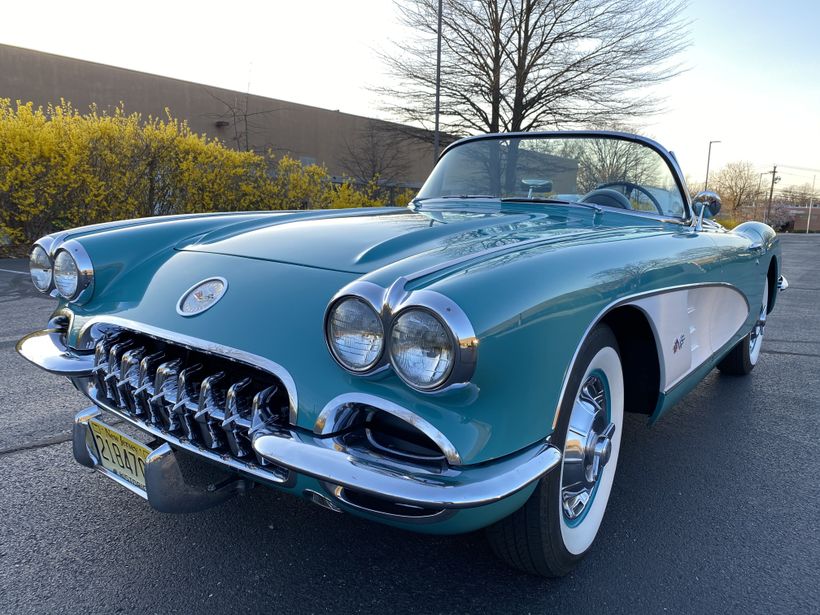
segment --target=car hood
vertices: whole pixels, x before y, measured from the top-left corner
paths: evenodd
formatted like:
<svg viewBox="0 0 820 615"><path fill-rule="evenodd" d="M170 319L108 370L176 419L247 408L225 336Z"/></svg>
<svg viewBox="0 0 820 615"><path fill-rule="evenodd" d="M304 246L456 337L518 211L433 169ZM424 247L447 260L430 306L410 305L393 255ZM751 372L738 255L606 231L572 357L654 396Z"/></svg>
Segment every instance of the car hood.
<svg viewBox="0 0 820 615"><path fill-rule="evenodd" d="M641 217L631 216L625 221L617 213L606 222L591 209L563 207L544 207L542 212L502 208L427 208L416 210L379 209L374 211L328 212L324 215L256 221L210 232L178 247L183 250L258 259L351 273L361 275L411 258L416 266L428 266L444 260L466 256L500 246L541 238L570 239L589 234L598 235L603 231L641 224ZM648 221L657 229L658 221Z"/></svg>

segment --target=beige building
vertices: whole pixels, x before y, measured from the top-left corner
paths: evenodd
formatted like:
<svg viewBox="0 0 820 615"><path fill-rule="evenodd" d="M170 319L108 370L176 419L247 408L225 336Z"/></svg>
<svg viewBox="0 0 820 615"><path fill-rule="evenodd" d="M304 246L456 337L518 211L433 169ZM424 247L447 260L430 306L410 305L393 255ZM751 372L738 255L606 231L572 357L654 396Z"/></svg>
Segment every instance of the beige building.
<svg viewBox="0 0 820 615"><path fill-rule="evenodd" d="M220 138L227 146L258 151L272 150L277 154L288 154L304 162L324 165L332 176L364 177L377 170L385 183L418 187L433 167L433 147L421 140L407 137L409 127L355 115L124 69L0 44L0 98L8 98L44 106L64 99L83 112L94 102L101 109L110 109L124 102L126 111L163 117L167 108L174 117L186 120L194 131Z"/></svg>

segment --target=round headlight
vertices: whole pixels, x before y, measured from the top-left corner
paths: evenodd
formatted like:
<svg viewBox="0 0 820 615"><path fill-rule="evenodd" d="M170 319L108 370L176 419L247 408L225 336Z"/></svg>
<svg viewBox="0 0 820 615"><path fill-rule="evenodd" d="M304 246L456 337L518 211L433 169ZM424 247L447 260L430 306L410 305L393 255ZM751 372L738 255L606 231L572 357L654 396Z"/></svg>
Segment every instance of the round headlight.
<svg viewBox="0 0 820 615"><path fill-rule="evenodd" d="M76 296L79 286L79 269L75 260L69 252L65 250L60 250L57 255L54 262L54 283L57 290L62 297L69 300Z"/></svg>
<svg viewBox="0 0 820 615"><path fill-rule="evenodd" d="M451 335L443 323L431 313L421 309L410 309L400 314L393 324L391 334L390 355L392 364L399 375L410 385L423 390L435 388L443 383L451 373L455 361L456 349Z"/></svg>
<svg viewBox="0 0 820 615"><path fill-rule="evenodd" d="M52 280L52 263L50 258L44 248L39 245L35 245L30 255L30 273L33 284L40 292L48 292L51 286Z"/></svg>
<svg viewBox="0 0 820 615"><path fill-rule="evenodd" d="M370 305L358 298L346 298L337 303L332 309L327 320L327 337L329 346L335 359L346 369L357 372L366 371L375 365L381 357L384 344L384 330L380 317Z"/></svg>

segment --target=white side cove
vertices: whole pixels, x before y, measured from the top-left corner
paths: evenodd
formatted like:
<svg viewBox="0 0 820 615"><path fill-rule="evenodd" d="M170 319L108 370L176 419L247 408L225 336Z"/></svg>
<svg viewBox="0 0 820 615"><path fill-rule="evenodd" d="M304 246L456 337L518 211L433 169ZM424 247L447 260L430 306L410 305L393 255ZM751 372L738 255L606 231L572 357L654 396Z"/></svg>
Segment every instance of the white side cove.
<svg viewBox="0 0 820 615"><path fill-rule="evenodd" d="M660 368L661 373L662 391L667 391L707 360L730 340L747 319L749 312L748 302L740 291L728 285L714 285L679 289L639 299L629 303L639 308L647 315L652 326L662 359Z"/></svg>

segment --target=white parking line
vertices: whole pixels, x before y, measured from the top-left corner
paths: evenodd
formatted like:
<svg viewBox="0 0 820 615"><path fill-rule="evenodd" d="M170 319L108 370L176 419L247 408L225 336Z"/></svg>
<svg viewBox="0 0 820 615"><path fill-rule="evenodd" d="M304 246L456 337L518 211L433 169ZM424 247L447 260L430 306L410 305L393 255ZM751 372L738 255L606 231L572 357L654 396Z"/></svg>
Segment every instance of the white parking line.
<svg viewBox="0 0 820 615"><path fill-rule="evenodd" d="M22 275L31 275L27 272L24 272L12 270L4 269L0 268L0 272L10 273Z"/></svg>

